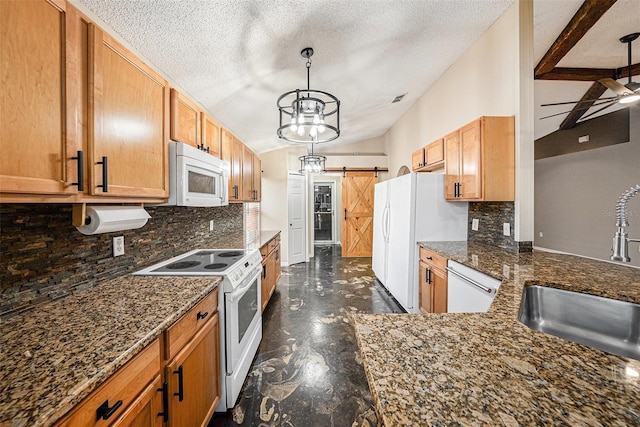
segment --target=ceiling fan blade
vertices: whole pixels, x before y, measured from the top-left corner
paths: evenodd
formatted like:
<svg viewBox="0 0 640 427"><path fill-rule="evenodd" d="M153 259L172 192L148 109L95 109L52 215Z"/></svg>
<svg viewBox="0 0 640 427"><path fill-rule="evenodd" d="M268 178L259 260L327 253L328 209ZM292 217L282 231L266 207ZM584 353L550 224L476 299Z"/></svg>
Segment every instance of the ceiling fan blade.
<svg viewBox="0 0 640 427"><path fill-rule="evenodd" d="M545 117L541 117L540 120L557 116L575 111L587 110L595 106L598 106L607 104L607 106L611 105L615 103L617 99L617 97L613 97L613 99L605 101L599 103L595 103L590 105L579 108L575 108L571 110L546 116Z"/></svg>
<svg viewBox="0 0 640 427"><path fill-rule="evenodd" d="M603 101L608 100L615 99L619 98L616 96L614 97L610 97L594 99L586 100L573 101L563 102L554 103L542 104L539 106L554 106L559 105L576 104L580 102L588 102Z"/></svg>
<svg viewBox="0 0 640 427"><path fill-rule="evenodd" d="M614 92L619 95L631 94L634 93L622 84L611 78L604 78L604 79L597 80L606 87Z"/></svg>
<svg viewBox="0 0 640 427"><path fill-rule="evenodd" d="M613 102L589 114L582 117L581 116L581 121L585 120L594 115L616 104L617 103Z"/></svg>

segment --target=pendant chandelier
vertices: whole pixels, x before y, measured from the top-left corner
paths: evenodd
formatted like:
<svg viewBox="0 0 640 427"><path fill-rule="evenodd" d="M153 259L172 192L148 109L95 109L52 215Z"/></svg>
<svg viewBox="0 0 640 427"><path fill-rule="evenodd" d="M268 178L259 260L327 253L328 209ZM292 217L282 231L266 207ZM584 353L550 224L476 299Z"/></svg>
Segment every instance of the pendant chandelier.
<svg viewBox="0 0 640 427"><path fill-rule="evenodd" d="M307 59L306 65L307 71L307 89L297 89L285 93L278 98L277 104L279 111L279 126L277 133L279 138L298 143L320 143L334 140L340 136L339 119L340 101L334 96L326 92L310 89L310 77L311 57L314 52L312 48L308 47L301 51L301 56Z"/></svg>
<svg viewBox="0 0 640 427"><path fill-rule="evenodd" d="M299 172L303 174L321 174L326 173L325 163L327 157L319 155L314 155L313 148L313 142L311 145L311 154L305 155L299 157L300 164L300 168Z"/></svg>

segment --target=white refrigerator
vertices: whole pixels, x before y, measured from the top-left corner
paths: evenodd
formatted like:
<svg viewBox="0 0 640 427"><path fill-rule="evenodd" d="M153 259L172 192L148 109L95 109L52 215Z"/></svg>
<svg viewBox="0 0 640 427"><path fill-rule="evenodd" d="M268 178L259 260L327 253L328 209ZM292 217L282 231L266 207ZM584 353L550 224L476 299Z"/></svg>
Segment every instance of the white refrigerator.
<svg viewBox="0 0 640 427"><path fill-rule="evenodd" d="M446 202L444 191L444 174L412 173L375 184L374 201L374 218L372 264L373 270L377 278L403 307L408 313L419 313L418 298L418 270L419 254L417 241L448 241L467 240L468 202Z"/></svg>

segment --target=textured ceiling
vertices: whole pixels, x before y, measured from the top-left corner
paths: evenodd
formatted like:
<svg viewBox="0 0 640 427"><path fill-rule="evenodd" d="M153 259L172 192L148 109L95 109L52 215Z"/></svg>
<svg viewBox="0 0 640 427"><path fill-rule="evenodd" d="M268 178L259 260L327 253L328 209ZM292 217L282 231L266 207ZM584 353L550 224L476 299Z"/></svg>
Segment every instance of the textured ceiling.
<svg viewBox="0 0 640 427"><path fill-rule="evenodd" d="M288 145L276 137L278 118L276 102L279 95L292 89L306 87L305 61L298 52L309 45L315 49L311 71L311 87L332 93L341 100L341 136L336 142L327 144L356 142L382 135L453 62L503 13L514 0L181 0L74 0L85 5L149 61L254 150L262 152ZM400 103L391 104L392 98L407 93Z"/></svg>
<svg viewBox="0 0 640 427"><path fill-rule="evenodd" d="M558 67L604 68L616 68L627 65L627 45L619 42L621 36L640 31L640 0L618 0L614 4L559 63ZM535 139L539 138L558 129L566 114L547 119L539 119L545 116L571 110L574 104L561 106L541 107L540 104L579 100L593 82L542 81L538 79L535 83ZM582 0L534 0L534 64L538 63L583 2ZM633 63L640 63L640 38L632 44ZM593 116L594 117L615 111L624 107L617 105ZM613 92L607 90L601 97L615 96ZM595 111L599 106L586 111L585 115ZM633 81L640 82L640 76L634 76ZM618 80L622 83L627 83L627 78ZM640 108L638 105L630 108Z"/></svg>

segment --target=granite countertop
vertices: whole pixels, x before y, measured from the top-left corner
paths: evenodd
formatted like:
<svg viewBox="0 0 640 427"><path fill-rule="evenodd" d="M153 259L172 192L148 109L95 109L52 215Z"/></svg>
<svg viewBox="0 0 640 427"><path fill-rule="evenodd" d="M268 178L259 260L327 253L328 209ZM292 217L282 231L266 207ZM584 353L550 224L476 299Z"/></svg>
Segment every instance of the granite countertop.
<svg viewBox="0 0 640 427"><path fill-rule="evenodd" d="M572 256L536 251L532 254L516 254L490 246L469 242L425 242L421 245L438 253L503 281L488 313L352 315L365 368L380 419L387 426L444 425L606 425L617 426L640 425L640 361L614 355L529 329L516 319L524 286L536 284L640 303L640 269Z"/></svg>
<svg viewBox="0 0 640 427"><path fill-rule="evenodd" d="M280 233L280 230L261 230L260 235L260 239L259 248L260 248L266 244Z"/></svg>
<svg viewBox="0 0 640 427"><path fill-rule="evenodd" d="M95 287L47 304L0 322L0 426L47 426L58 420L119 368L130 360L220 283L220 277L157 277L128 275L101 283Z"/></svg>

